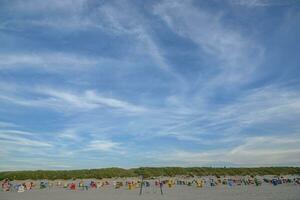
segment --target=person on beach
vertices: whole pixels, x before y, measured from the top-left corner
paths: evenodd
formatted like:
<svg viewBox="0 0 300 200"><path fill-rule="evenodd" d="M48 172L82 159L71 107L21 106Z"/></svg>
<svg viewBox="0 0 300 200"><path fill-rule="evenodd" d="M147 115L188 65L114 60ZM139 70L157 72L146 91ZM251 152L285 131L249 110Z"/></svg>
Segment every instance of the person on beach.
<svg viewBox="0 0 300 200"><path fill-rule="evenodd" d="M161 181L159 181L159 183L161 195L163 195L163 182Z"/></svg>

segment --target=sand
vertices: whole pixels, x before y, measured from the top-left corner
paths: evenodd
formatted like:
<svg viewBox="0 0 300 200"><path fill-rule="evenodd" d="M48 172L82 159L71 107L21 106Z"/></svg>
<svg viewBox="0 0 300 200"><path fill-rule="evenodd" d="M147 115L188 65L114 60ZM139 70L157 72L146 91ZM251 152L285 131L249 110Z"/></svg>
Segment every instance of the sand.
<svg viewBox="0 0 300 200"><path fill-rule="evenodd" d="M230 187L226 186L208 187L200 188L184 186L175 186L171 189L164 187L164 195L160 194L159 188L153 187L145 188L142 195L139 197L139 189L128 190L127 188L115 189L111 186L109 186L99 189L91 189L87 191L78 190L72 191L61 188L43 189L35 189L30 191L26 191L22 193L12 192L0 192L0 199L3 200L116 200L120 199L125 200L156 200L160 199L169 200L202 200L252 200L256 199L265 200L300 200L300 185L286 184L275 186L264 184L261 186L257 187L253 185L245 186L238 186Z"/></svg>

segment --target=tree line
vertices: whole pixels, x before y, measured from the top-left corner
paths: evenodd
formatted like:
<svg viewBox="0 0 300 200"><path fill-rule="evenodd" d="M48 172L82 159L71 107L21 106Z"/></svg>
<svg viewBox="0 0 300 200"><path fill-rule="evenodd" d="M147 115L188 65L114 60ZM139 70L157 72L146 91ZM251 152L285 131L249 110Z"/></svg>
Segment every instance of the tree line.
<svg viewBox="0 0 300 200"><path fill-rule="evenodd" d="M118 168L87 169L77 170L47 170L25 171L12 171L0 172L0 180L7 178L11 180L23 180L30 179L35 180L46 179L50 180L61 179L82 179L93 178L100 179L104 178L123 177L137 177L142 176L146 178L164 176L170 176L172 177L177 175L194 176L207 176L211 175L216 176L232 175L230 176L239 175L250 175L254 176L259 175L279 175L296 174L300 175L300 167L269 167L247 168L233 168L195 167L185 167L187 168L179 167L141 167L139 168L126 169Z"/></svg>

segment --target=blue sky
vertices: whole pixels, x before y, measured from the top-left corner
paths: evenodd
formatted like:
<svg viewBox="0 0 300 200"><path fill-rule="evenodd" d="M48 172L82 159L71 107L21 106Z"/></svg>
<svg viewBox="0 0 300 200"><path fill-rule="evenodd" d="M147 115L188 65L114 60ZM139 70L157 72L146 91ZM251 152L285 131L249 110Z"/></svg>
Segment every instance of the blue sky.
<svg viewBox="0 0 300 200"><path fill-rule="evenodd" d="M165 166L300 166L300 59L299 55L300 49L300 3L296 0L259 0L197 1L155 0L151 1L59 0L0 0L0 170L41 169L70 169L112 167Z"/></svg>

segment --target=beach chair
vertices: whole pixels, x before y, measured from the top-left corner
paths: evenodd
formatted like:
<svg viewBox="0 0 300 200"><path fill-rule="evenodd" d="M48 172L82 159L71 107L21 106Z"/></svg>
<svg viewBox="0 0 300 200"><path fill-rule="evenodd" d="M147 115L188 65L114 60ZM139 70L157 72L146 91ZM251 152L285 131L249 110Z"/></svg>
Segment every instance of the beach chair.
<svg viewBox="0 0 300 200"><path fill-rule="evenodd" d="M61 187L62 186L62 182L61 181L57 181L56 184L57 187Z"/></svg>
<svg viewBox="0 0 300 200"><path fill-rule="evenodd" d="M137 181L133 181L132 184L133 184L133 188L137 188L138 186L138 182Z"/></svg>
<svg viewBox="0 0 300 200"><path fill-rule="evenodd" d="M5 179L3 183L2 184L2 190L5 191L10 191L11 185L8 179Z"/></svg>
<svg viewBox="0 0 300 200"><path fill-rule="evenodd" d="M80 181L78 184L78 188L82 188L80 189L84 190L84 185L83 181Z"/></svg>
<svg viewBox="0 0 300 200"><path fill-rule="evenodd" d="M132 190L133 187L131 182L129 182L128 185L128 190Z"/></svg>
<svg viewBox="0 0 300 200"><path fill-rule="evenodd" d="M104 182L97 182L96 184L98 189L99 189L104 186Z"/></svg>
<svg viewBox="0 0 300 200"><path fill-rule="evenodd" d="M261 186L262 184L262 183L259 179L255 178L254 181L255 185L257 186Z"/></svg>
<svg viewBox="0 0 300 200"><path fill-rule="evenodd" d="M25 191L25 189L23 185L21 184L19 184L17 188L17 192L20 193Z"/></svg>
<svg viewBox="0 0 300 200"><path fill-rule="evenodd" d="M40 182L40 189L44 189L47 188L48 184L47 182L42 182L44 181Z"/></svg>
<svg viewBox="0 0 300 200"><path fill-rule="evenodd" d="M146 181L145 184L146 187L150 187L150 182L148 181Z"/></svg>
<svg viewBox="0 0 300 200"><path fill-rule="evenodd" d="M263 178L263 182L268 183L269 183L268 180L269 179Z"/></svg>
<svg viewBox="0 0 300 200"><path fill-rule="evenodd" d="M13 188L13 191L17 191L20 184L14 184L12 188Z"/></svg>
<svg viewBox="0 0 300 200"><path fill-rule="evenodd" d="M168 187L171 188L172 188L172 181L170 180L168 180Z"/></svg>
<svg viewBox="0 0 300 200"><path fill-rule="evenodd" d="M198 188L202 188L203 186L203 181L202 180L198 180L197 182L196 180L197 186Z"/></svg>
<svg viewBox="0 0 300 200"><path fill-rule="evenodd" d="M118 182L120 181L116 182L115 190L116 189L118 189L122 187L123 186L123 182Z"/></svg>
<svg viewBox="0 0 300 200"><path fill-rule="evenodd" d="M90 187L93 189L97 189L97 185L96 182L92 181L90 183Z"/></svg>
<svg viewBox="0 0 300 200"><path fill-rule="evenodd" d="M31 190L33 186L33 183L31 182L26 182L25 185L26 190Z"/></svg>
<svg viewBox="0 0 300 200"><path fill-rule="evenodd" d="M69 189L72 190L76 190L76 184L75 183L71 183L69 186Z"/></svg>
<svg viewBox="0 0 300 200"><path fill-rule="evenodd" d="M278 184L278 180L276 179L272 179L271 182L273 186L277 186Z"/></svg>
<svg viewBox="0 0 300 200"><path fill-rule="evenodd" d="M216 186L216 184L214 180L212 178L210 181L210 186L212 187Z"/></svg>

